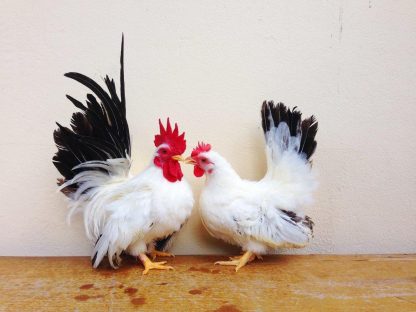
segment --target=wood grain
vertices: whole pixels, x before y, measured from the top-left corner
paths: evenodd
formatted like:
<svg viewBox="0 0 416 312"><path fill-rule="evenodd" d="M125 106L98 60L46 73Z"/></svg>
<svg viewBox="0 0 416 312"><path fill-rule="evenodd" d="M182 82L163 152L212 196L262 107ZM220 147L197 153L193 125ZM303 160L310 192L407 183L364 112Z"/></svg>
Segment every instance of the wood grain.
<svg viewBox="0 0 416 312"><path fill-rule="evenodd" d="M120 270L113 270L105 266L95 270L91 268L89 259L85 257L51 258L16 258L4 257L0 258L0 311L121 311L130 310L153 311L332 311L416 311L416 255L395 255L393 256L266 256L263 261L257 260L235 273L232 267L213 266L214 261L227 258L211 256L179 256L167 259L169 264L175 267L175 271L152 271L146 276L141 275L142 267L131 258L125 259Z"/></svg>

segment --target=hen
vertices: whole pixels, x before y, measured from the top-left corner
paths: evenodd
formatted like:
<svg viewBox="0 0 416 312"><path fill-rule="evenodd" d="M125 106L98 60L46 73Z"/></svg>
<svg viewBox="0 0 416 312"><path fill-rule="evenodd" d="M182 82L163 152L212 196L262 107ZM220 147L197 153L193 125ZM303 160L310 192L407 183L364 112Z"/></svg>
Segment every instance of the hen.
<svg viewBox="0 0 416 312"><path fill-rule="evenodd" d="M281 103L264 102L261 111L262 122L266 143L267 172L261 181L250 181L242 179L234 170L224 157L212 150L209 144L199 143L190 156L186 161L194 165L194 173L198 178L206 174L206 181L200 197L200 212L203 224L211 235L232 244L240 246L245 252L241 257L234 257L227 261L220 261L215 264L236 266L236 271L255 258L275 250L280 247L303 247L308 243L313 233L313 221L305 215L302 208L312 202L312 194L317 184L315 177L311 169L310 158L314 152L317 144L315 140L318 124L313 116L302 121L300 112L295 108L291 110Z"/></svg>
<svg viewBox="0 0 416 312"><path fill-rule="evenodd" d="M173 129L168 118L166 128L159 119L160 133L155 136L154 142L156 150L148 167L136 176L130 175L131 151L129 129L126 117L126 107L124 77L124 39L121 46L120 98L117 94L114 80L106 76L104 80L109 92L107 92L91 79L81 74L72 72L64 75L79 82L91 90L94 94L87 94L86 105L68 95L67 97L80 111L73 114L71 121L71 129L57 124L58 128L53 134L58 150L52 161L64 178L58 180L59 189L69 198L70 211L68 217L80 210L83 214L84 224L87 237L95 244L92 254L92 264L95 269L107 254L111 267L117 268L121 260L120 253L125 252L140 259L144 266L143 275L151 269L173 269L164 262L152 262L146 254L165 256L171 255L163 252L169 245L173 236L182 226L190 215L193 205L193 195L190 187L184 179L179 162L186 148L185 133L180 134L176 123Z"/></svg>

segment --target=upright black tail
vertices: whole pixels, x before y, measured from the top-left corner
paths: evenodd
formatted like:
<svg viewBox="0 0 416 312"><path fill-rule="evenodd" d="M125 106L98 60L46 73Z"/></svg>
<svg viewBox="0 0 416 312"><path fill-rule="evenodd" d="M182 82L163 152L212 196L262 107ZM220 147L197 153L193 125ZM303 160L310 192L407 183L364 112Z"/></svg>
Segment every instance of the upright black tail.
<svg viewBox="0 0 416 312"><path fill-rule="evenodd" d="M298 152L305 154L307 159L310 159L316 148L317 144L315 138L318 128L318 123L313 115L309 118L302 120L301 117L301 113L295 106L292 110L281 103L274 104L272 100L268 102L264 101L261 109L262 127L265 134L270 131L271 128L278 127L281 122L286 123L289 128L290 136L301 136Z"/></svg>
<svg viewBox="0 0 416 312"><path fill-rule="evenodd" d="M75 80L87 87L94 93L87 93L86 107L79 101L67 95L67 98L82 112L76 112L72 115L71 124L71 128L64 127L57 123L58 129L54 131L54 140L57 146L58 150L52 159L55 166L62 175L64 179L59 179L58 186L71 179L78 173L84 170L97 170L106 172L105 167L97 165L96 167L92 166L85 168L73 169L77 166L88 161L105 161L113 158L129 158L131 153L129 129L126 117L126 109L124 75L124 37L123 35L121 46L121 52L120 61L121 65L120 74L120 99L117 94L114 80L106 76L104 80L108 90L108 93L98 84L90 78L79 73L74 72L66 73L65 76ZM70 189L63 189L64 193L70 193L76 190L77 186L72 185Z"/></svg>

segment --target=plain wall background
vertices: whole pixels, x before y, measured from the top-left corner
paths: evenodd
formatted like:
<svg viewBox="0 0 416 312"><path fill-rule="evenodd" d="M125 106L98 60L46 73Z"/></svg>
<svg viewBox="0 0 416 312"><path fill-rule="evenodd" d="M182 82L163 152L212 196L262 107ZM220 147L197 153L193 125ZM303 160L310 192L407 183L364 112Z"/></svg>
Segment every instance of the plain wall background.
<svg viewBox="0 0 416 312"><path fill-rule="evenodd" d="M97 80L108 73L118 81L121 32L125 34L126 90L128 115L133 143L133 171L138 172L147 165L153 152L153 137L157 130L157 119L169 116L187 132L188 152L200 139L209 142L230 161L244 178L260 179L265 171L264 146L259 114L260 105L265 98L299 107L306 115L315 114L319 121L318 148L314 158L314 167L320 174L320 188L316 195L316 203L306 210L316 223L315 238L308 248L295 252L312 253L410 253L416 251L416 128L415 124L416 78L416 5L414 1L162 1L4 1L0 2L0 88L1 92L0 139L0 255L88 255L92 246L85 240L81 218L75 218L70 228L66 224L66 204L63 195L55 192L58 173L50 160L56 149L51 138L55 120L67 125L74 108L65 98L66 92L83 100L87 90L80 85L62 76L67 71L79 71ZM237 251L209 237L202 227L196 209L192 218L180 234L172 251L178 254L229 253ZM204 182L193 177L191 167L184 171L197 196Z"/></svg>

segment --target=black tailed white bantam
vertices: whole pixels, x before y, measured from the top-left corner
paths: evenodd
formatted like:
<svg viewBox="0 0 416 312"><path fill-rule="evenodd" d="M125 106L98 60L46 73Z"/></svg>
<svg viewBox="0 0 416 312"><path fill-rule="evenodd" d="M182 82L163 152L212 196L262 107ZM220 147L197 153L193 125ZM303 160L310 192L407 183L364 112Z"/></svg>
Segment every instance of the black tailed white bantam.
<svg viewBox="0 0 416 312"><path fill-rule="evenodd" d="M87 94L86 106L70 96L66 96L80 111L73 114L71 122L71 129L58 124L58 128L54 133L54 140L59 150L53 158L53 163L63 176L58 182L61 191L68 197L70 209L69 216L78 211L83 213L86 235L95 246L92 255L92 264L95 269L107 254L111 267L116 268L121 262L120 254L125 252L140 259L144 266L143 275L151 269L173 269L164 262L152 262L146 254L165 256L171 255L163 252L169 245L174 234L178 232L190 215L194 202L191 188L184 179L179 162L186 148L185 133L180 134L176 123L173 129L168 118L166 128L159 119L160 133L155 136L154 142L156 149L148 167L139 174L134 176L129 173L131 164L131 151L129 129L126 117L126 106L124 81L123 40L121 50L120 91L120 98L117 94L114 80L106 76L104 80L109 92L107 92L91 79L81 74L72 72L64 75L79 82L91 90L94 94Z"/></svg>
<svg viewBox="0 0 416 312"><path fill-rule="evenodd" d="M261 181L249 181L241 178L224 157L212 150L209 144L199 143L186 162L194 165L194 175L200 177L205 174L206 181L200 197L200 213L204 226L211 235L226 242L240 246L246 252L240 257L233 257L228 261L220 261L215 264L236 266L236 271L255 258L273 251L280 247L303 247L309 242L313 233L313 221L303 213L303 207L312 202L312 194L317 185L315 176L311 169L310 158L314 152L317 144L315 140L318 124L313 116L302 121L300 112L295 108L291 110L281 103L275 105L271 102L264 102L261 110L262 122L266 143L267 172Z"/></svg>

